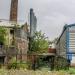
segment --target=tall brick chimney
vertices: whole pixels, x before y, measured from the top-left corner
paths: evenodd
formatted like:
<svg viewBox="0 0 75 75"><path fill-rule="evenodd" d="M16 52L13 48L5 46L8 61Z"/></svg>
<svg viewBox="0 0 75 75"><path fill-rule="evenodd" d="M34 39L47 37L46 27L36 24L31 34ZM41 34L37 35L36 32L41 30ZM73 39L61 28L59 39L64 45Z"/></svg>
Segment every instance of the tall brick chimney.
<svg viewBox="0 0 75 75"><path fill-rule="evenodd" d="M17 22L17 17L18 5L18 0L11 0L11 4L10 15L10 21L14 21Z"/></svg>

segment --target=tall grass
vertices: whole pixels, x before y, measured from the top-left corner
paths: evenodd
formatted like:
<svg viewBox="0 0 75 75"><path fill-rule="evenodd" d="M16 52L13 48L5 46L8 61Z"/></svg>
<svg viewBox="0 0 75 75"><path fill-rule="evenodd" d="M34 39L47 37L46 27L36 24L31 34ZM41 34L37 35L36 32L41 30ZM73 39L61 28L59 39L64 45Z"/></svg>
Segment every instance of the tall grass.
<svg viewBox="0 0 75 75"><path fill-rule="evenodd" d="M41 70L43 71L39 70L34 71L32 70L20 69L21 70L14 69L16 70L12 69L8 70L4 69L0 69L0 75L75 75L74 71L75 73L75 69L71 69L71 67L69 71L62 70L58 71L53 71Z"/></svg>
<svg viewBox="0 0 75 75"><path fill-rule="evenodd" d="M75 68L69 68L69 69L68 73L72 75L75 75Z"/></svg>

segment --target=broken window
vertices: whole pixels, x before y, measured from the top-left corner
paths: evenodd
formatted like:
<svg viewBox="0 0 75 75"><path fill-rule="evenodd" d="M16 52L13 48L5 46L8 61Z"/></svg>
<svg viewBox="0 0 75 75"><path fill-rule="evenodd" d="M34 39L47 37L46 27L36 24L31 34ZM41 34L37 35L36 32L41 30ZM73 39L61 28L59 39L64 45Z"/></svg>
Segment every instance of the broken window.
<svg viewBox="0 0 75 75"><path fill-rule="evenodd" d="M10 34L14 34L14 30L10 30Z"/></svg>

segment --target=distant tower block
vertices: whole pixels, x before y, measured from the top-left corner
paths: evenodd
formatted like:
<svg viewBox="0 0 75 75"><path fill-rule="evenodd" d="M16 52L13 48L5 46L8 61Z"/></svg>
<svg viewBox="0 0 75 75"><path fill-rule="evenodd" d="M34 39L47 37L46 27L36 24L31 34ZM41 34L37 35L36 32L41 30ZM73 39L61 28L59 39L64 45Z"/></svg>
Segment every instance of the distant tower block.
<svg viewBox="0 0 75 75"><path fill-rule="evenodd" d="M17 17L18 5L18 0L11 0L11 4L10 15L10 21L12 21L15 22L13 21L17 22Z"/></svg>

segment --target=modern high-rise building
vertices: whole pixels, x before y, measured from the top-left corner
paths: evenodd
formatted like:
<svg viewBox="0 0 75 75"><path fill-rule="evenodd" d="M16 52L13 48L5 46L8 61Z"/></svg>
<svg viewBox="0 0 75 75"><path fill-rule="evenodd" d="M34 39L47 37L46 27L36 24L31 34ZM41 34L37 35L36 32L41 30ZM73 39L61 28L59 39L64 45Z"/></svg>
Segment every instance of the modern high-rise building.
<svg viewBox="0 0 75 75"><path fill-rule="evenodd" d="M30 36L33 37L36 31L37 23L37 19L34 12L32 8L30 10Z"/></svg>
<svg viewBox="0 0 75 75"><path fill-rule="evenodd" d="M16 21L17 23L17 18L18 6L18 0L11 0L11 4L10 15L10 21Z"/></svg>

